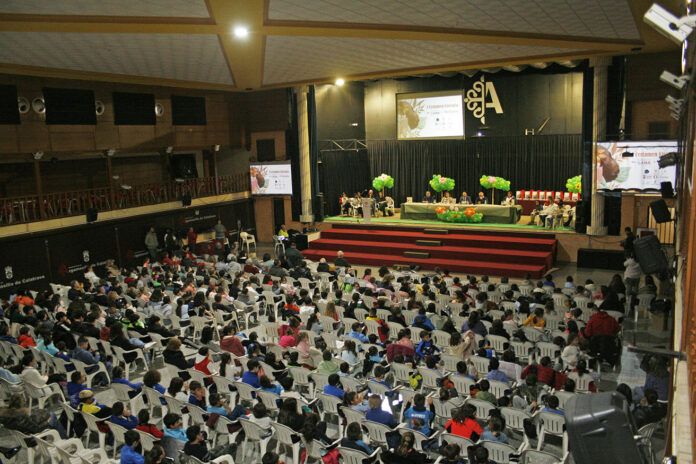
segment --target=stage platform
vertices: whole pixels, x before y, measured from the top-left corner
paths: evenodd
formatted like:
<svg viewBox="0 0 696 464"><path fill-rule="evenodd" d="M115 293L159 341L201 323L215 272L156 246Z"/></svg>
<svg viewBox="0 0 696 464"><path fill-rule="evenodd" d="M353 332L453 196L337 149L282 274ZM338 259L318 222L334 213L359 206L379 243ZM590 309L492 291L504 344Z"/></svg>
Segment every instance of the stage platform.
<svg viewBox="0 0 696 464"><path fill-rule="evenodd" d="M338 250L342 250L349 263L374 266L417 265L424 269L433 269L437 267L459 273L519 277L529 274L534 278L540 278L554 265L557 243L554 233L526 233L519 229L501 230L489 224L482 228L473 228L469 225L449 224L433 221L425 227L421 224L399 224L404 221L379 224L378 219L368 224L344 221L333 221L330 229L321 231L320 238L311 241L308 249L303 251L304 256L313 260L325 258L332 263ZM434 233L427 228L438 229L444 232Z"/></svg>
<svg viewBox="0 0 696 464"><path fill-rule="evenodd" d="M460 223L449 223L436 220L408 219L401 219L398 212L395 216L377 217L373 217L368 224L361 217L343 216L326 216L322 222L334 225L359 225L362 227L367 227L390 228L394 227L403 228L420 228L429 227L453 230L463 229L464 230L474 230L482 232L520 232L550 235L563 234L577 234L573 228L566 227L562 227L554 229L549 229L529 224L529 216L523 216L518 223L513 224L495 223L464 224Z"/></svg>

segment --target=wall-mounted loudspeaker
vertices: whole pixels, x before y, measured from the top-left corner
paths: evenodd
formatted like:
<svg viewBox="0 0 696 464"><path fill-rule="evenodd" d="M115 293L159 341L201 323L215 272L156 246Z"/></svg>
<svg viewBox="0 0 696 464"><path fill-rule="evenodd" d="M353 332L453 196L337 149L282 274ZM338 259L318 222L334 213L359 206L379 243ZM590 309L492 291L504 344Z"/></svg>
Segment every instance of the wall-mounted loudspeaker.
<svg viewBox="0 0 696 464"><path fill-rule="evenodd" d="M105 110L105 106L103 102L99 100L96 100L95 103L95 113L97 116L101 116L104 114Z"/></svg>
<svg viewBox="0 0 696 464"><path fill-rule="evenodd" d="M669 271L669 265L665 254L658 239L655 235L648 235L643 237L639 238L634 241L634 251L636 258L640 265L642 270L646 275L651 274L659 274Z"/></svg>
<svg viewBox="0 0 696 464"><path fill-rule="evenodd" d="M671 182L667 181L669 182L661 182L661 192L662 198L670 198L670 199L675 197L675 193Z"/></svg>
<svg viewBox="0 0 696 464"><path fill-rule="evenodd" d="M41 115L45 114L46 110L45 100L41 97L36 97L38 98L33 99L31 103L32 108L36 113Z"/></svg>
<svg viewBox="0 0 696 464"><path fill-rule="evenodd" d="M31 107L31 105L27 98L23 97L18 97L18 109L20 114L26 114L30 111Z"/></svg>
<svg viewBox="0 0 696 464"><path fill-rule="evenodd" d="M663 223L672 221L671 214L664 199L660 199L650 203L650 208L653 215L657 223Z"/></svg>
<svg viewBox="0 0 696 464"><path fill-rule="evenodd" d="M192 199L191 194L187 194L184 194L181 199L183 207L184 206L190 206L192 201Z"/></svg>
<svg viewBox="0 0 696 464"><path fill-rule="evenodd" d="M86 221L89 223L97 221L98 217L98 210L95 208L89 208L86 213Z"/></svg>

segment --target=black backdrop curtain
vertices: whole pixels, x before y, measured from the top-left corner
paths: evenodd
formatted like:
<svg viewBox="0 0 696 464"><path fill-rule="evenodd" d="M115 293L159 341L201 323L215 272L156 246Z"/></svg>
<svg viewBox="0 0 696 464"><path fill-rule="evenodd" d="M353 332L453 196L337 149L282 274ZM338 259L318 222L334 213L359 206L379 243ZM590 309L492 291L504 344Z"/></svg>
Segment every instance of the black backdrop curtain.
<svg viewBox="0 0 696 464"><path fill-rule="evenodd" d="M433 174L441 174L455 179L457 198L462 191L467 191L472 198L481 188L479 181L481 175L500 176L510 181L512 190L530 189L565 190L565 180L581 173L582 159L582 141L580 135L550 135L540 136L483 137L454 140L398 141L394 140L368 141L368 154L369 174L363 188L368 188L370 179L382 173L390 174L395 180L395 187L391 195L398 204L410 196L417 200L421 199L428 187L428 182ZM345 153L330 170L324 164L324 177L330 179L342 176L358 177L349 161L353 155ZM353 190L361 188L357 184Z"/></svg>
<svg viewBox="0 0 696 464"><path fill-rule="evenodd" d="M370 186L372 178L370 175L367 151L360 150L356 151L340 151L322 152L321 157L322 162L321 175L321 187L324 194L325 206L325 212L329 215L339 215L339 207L338 200L344 191L351 197L356 191L362 191Z"/></svg>

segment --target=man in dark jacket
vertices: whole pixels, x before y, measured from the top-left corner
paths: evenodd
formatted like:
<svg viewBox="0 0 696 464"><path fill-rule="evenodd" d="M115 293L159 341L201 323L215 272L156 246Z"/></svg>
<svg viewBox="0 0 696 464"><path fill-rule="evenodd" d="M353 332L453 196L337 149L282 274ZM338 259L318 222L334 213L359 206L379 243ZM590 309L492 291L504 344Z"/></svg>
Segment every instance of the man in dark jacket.
<svg viewBox="0 0 696 464"><path fill-rule="evenodd" d="M301 252L297 248L296 243L291 242L290 247L285 250L285 256L288 262L291 267L297 267L304 258Z"/></svg>

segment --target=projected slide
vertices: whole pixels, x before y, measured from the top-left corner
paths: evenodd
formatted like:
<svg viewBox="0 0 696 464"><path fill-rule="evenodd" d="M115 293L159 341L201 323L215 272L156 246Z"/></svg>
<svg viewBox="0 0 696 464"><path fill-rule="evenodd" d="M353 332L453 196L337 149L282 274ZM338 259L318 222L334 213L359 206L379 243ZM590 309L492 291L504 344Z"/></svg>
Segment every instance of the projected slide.
<svg viewBox="0 0 696 464"><path fill-rule="evenodd" d="M661 169L657 166L659 158L668 153L677 151L677 141L637 141L635 142L606 142L598 144L598 162L596 168L597 188L605 190L659 190L661 182L671 182L675 186L676 166L671 166Z"/></svg>
<svg viewBox="0 0 696 464"><path fill-rule="evenodd" d="M265 163L261 164L250 164L250 173L251 189L252 195L292 195L292 176L290 163Z"/></svg>
<svg viewBox="0 0 696 464"><path fill-rule="evenodd" d="M397 94L397 131L398 139L408 139L454 137L464 136L463 103L462 93L451 93L445 94L439 93L405 94Z"/></svg>

